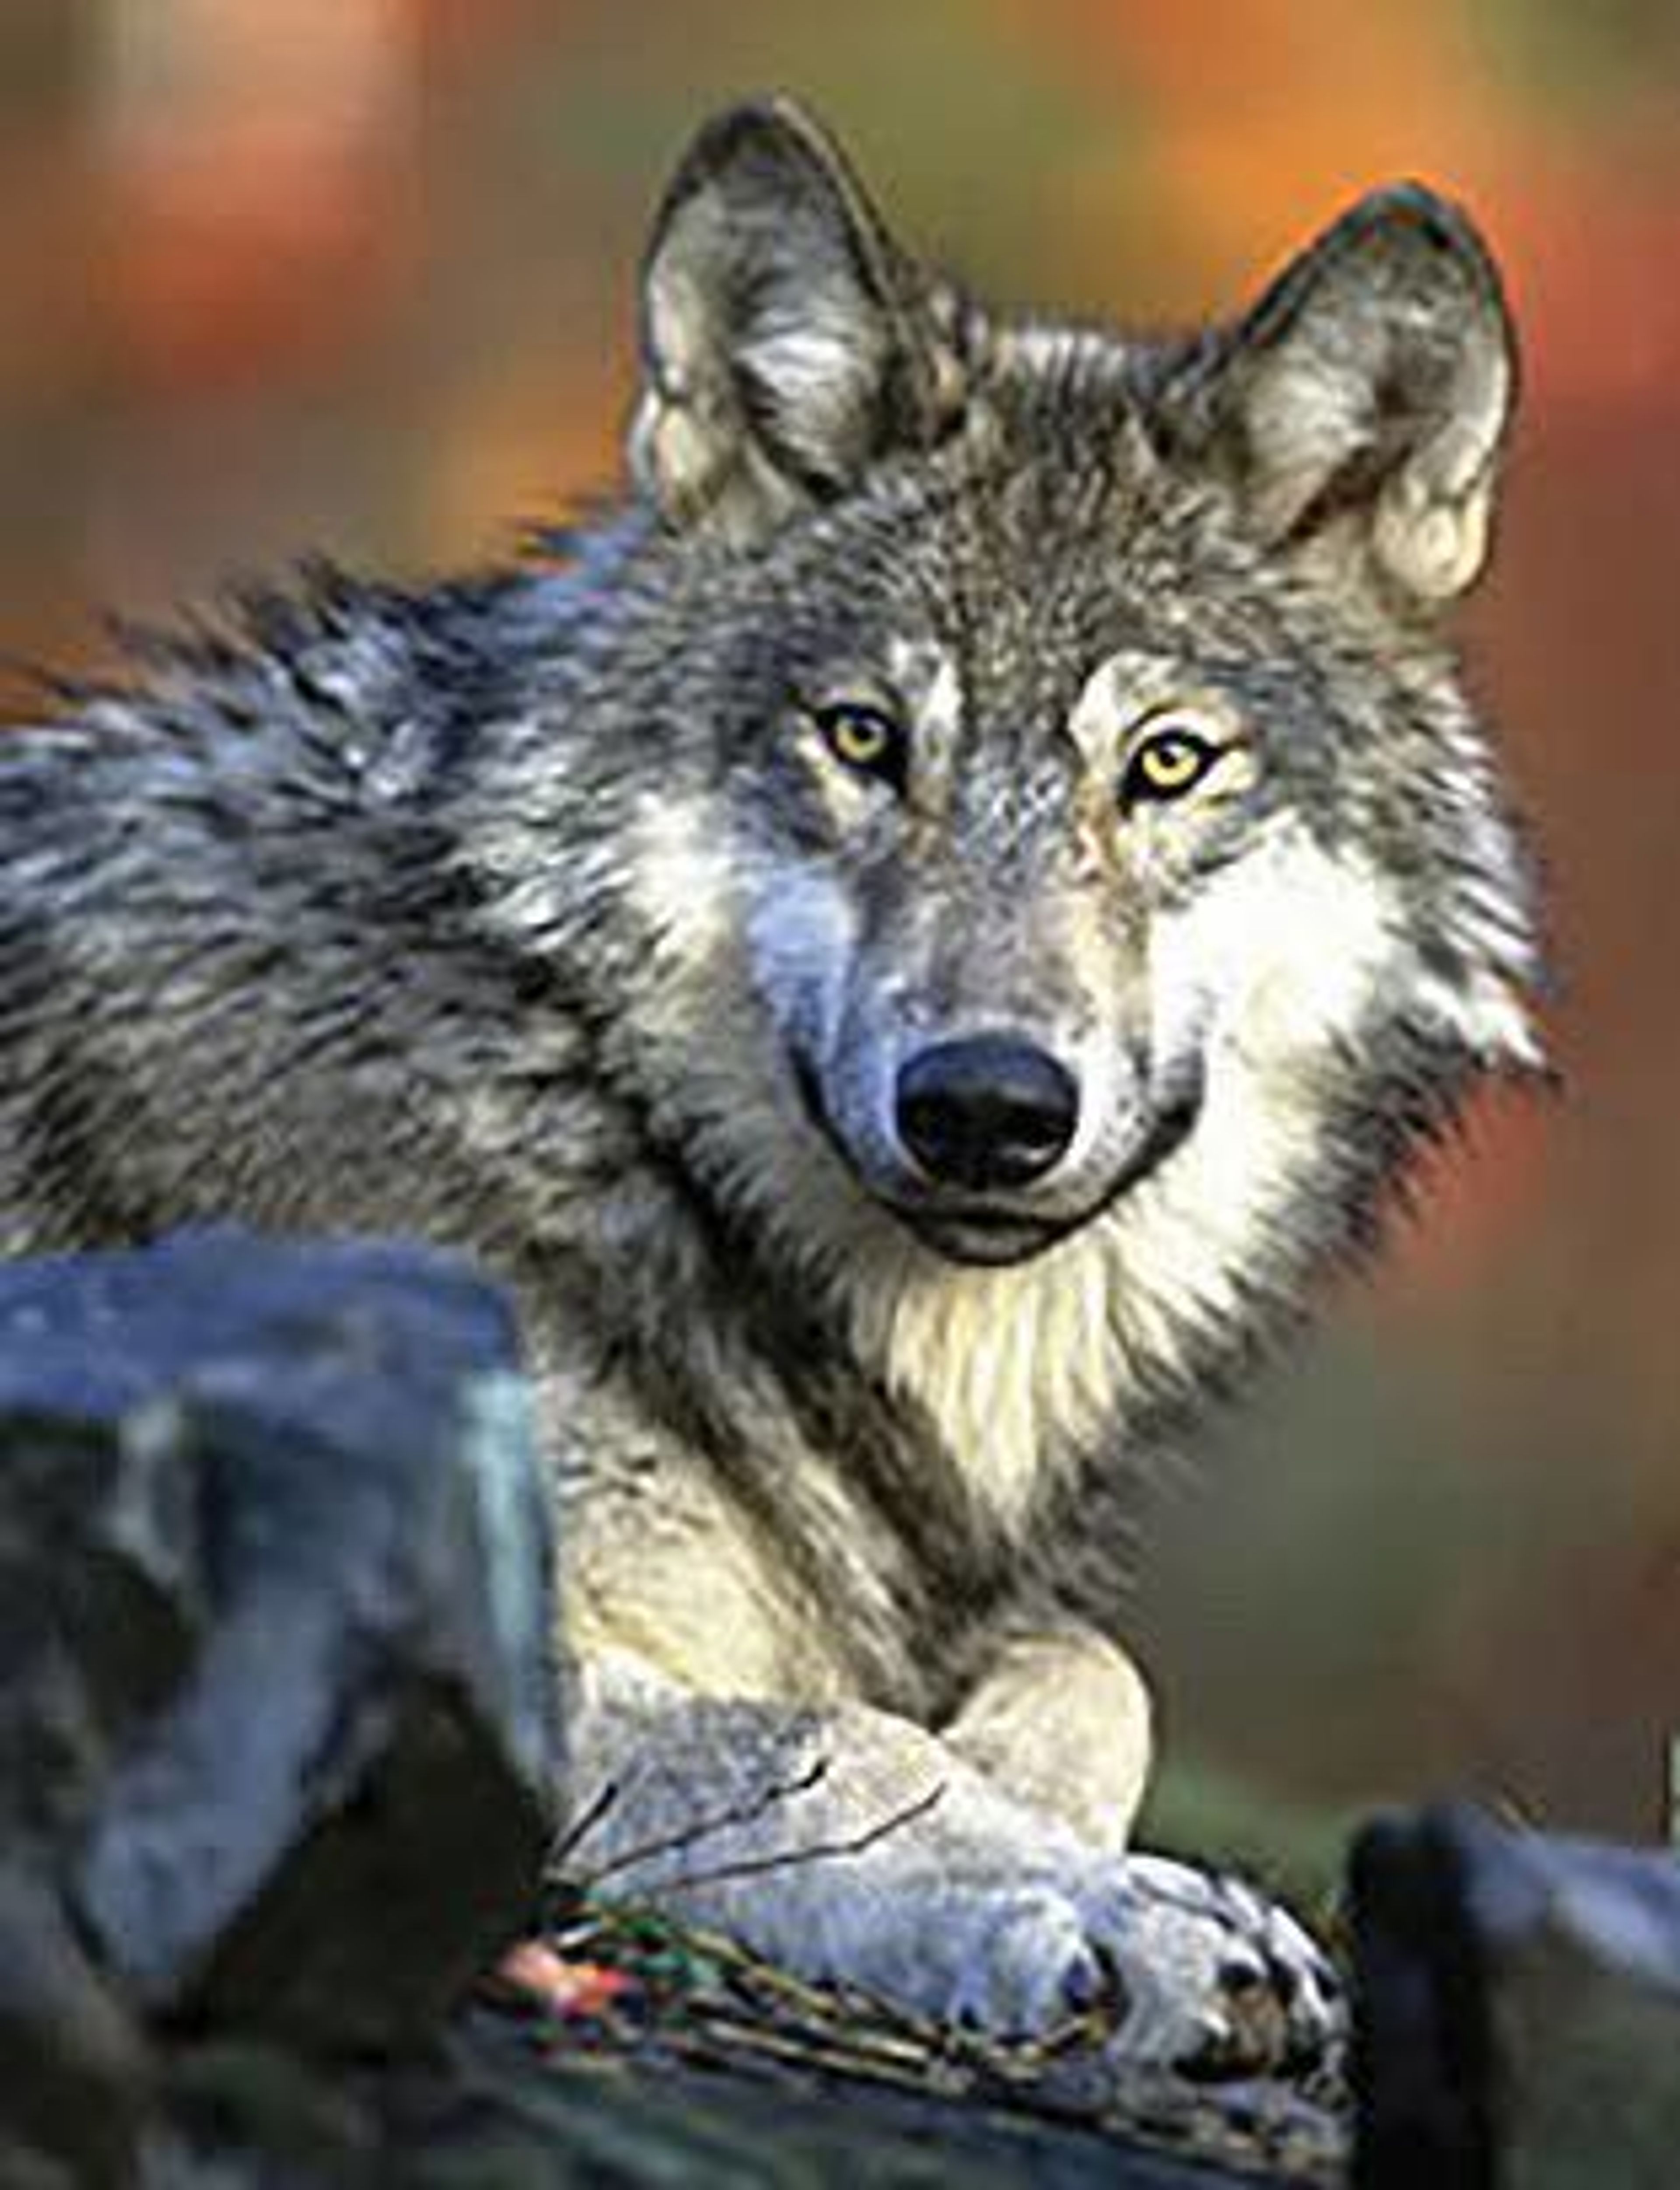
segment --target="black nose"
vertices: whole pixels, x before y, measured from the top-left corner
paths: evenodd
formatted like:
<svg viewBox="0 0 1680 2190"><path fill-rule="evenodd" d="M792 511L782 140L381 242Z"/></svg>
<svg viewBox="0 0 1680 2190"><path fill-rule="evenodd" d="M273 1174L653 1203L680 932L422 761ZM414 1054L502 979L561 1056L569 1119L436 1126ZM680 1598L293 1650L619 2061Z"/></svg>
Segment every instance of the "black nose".
<svg viewBox="0 0 1680 2190"><path fill-rule="evenodd" d="M897 1126L902 1143L927 1177L940 1183L980 1190L1021 1187L1048 1172L1070 1146L1077 1124L1079 1090L1075 1079L1057 1060L1029 1041L1007 1035L987 1034L933 1045L912 1056L900 1070L896 1094Z"/></svg>

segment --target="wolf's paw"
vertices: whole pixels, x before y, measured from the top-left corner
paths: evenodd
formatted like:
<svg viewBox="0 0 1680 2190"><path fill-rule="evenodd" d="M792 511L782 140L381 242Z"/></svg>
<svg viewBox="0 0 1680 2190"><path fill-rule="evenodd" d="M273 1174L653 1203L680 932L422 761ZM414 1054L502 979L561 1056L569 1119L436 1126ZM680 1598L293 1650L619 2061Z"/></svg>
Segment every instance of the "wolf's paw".
<svg viewBox="0 0 1680 2190"><path fill-rule="evenodd" d="M1097 2003L1110 1988L1108 1973L1073 1902L1059 1889L1046 1885L977 1897L952 1911L943 1943L954 1953L951 1991L945 2000L918 2002L943 2018L1003 2036L1039 2035Z"/></svg>
<svg viewBox="0 0 1680 2190"><path fill-rule="evenodd" d="M1110 2000L1120 2012L1111 2052L1127 2063L1170 2066L1195 2074L1231 2076L1316 2065L1344 2040L1347 2011L1339 1982L1327 1959L1291 1915L1238 1881L1201 1873L1161 1858L1141 1856L1118 1859L1070 1891L1045 1884L989 1898L969 1911L948 2012L997 2034L1039 2034L1073 2015Z"/></svg>
<svg viewBox="0 0 1680 2190"><path fill-rule="evenodd" d="M1112 1977L1125 2006L1112 2050L1127 2061L1163 2063L1211 2076L1314 2067L1340 2050L1346 2040L1348 2014L1341 1981L1323 1952L1290 1913L1234 1878L1208 1874L1165 1858L1138 1854L1122 1860L1077 1901L1087 1938Z"/></svg>

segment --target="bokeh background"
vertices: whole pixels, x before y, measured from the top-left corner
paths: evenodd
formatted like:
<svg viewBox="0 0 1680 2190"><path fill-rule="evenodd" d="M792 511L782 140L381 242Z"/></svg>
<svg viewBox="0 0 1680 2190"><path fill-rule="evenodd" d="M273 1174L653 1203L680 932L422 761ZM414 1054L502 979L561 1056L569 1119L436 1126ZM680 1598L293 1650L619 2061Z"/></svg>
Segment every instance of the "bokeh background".
<svg viewBox="0 0 1680 2190"><path fill-rule="evenodd" d="M1504 259L1526 340L1526 400L1496 572L1470 616L1476 684L1496 714L1548 865L1565 985L1552 1015L1562 1099L1495 1098L1436 1167L1422 1221L1159 1501L1135 1621L1162 1694L1178 1801L1222 1785L1305 1818L1459 1788L1554 1825L1654 1836L1666 1828L1668 1735L1680 1726L1680 8L1661 0L0 0L0 653L71 664L105 652L100 606L141 614L308 548L410 575L507 553L519 523L611 486L629 384L633 270L649 206L688 130L712 103L771 85L806 94L837 123L908 237L1000 297L1166 325L1232 306L1343 201L1376 180L1416 173L1467 198Z"/></svg>

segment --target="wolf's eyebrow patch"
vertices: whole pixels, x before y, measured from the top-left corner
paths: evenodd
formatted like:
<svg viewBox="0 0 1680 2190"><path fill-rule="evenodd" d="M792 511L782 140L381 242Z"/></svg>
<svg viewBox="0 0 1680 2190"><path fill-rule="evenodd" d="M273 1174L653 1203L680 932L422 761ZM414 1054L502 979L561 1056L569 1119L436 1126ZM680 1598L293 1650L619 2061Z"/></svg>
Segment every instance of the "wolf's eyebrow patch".
<svg viewBox="0 0 1680 2190"><path fill-rule="evenodd" d="M888 641L886 666L894 687L901 697L914 747L917 772L943 774L950 766L965 718L965 697L957 663L949 650L935 639L899 634Z"/></svg>
<svg viewBox="0 0 1680 2190"><path fill-rule="evenodd" d="M1065 718L1064 729L1089 767L1098 770L1113 763L1127 734L1151 712L1178 704L1206 715L1213 723L1224 723L1234 734L1241 727L1229 701L1173 657L1138 649L1125 649L1106 657L1087 678Z"/></svg>

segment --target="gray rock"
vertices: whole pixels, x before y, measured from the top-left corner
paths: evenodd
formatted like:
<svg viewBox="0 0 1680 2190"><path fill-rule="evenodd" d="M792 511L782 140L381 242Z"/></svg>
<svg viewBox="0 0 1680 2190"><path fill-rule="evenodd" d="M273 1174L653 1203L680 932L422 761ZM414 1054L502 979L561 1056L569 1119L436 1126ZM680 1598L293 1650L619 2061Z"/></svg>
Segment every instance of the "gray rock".
<svg viewBox="0 0 1680 2190"><path fill-rule="evenodd" d="M1503 1830L1464 1807L1385 1821L1368 1830L1355 1850L1352 1867L1359 2005L1356 2070L1359 2115L1355 2181L1360 2190L1558 2190L1613 2184L1621 2190L1669 2190L1680 2175L1680 1864L1671 1854Z"/></svg>
<svg viewBox="0 0 1680 2190"><path fill-rule="evenodd" d="M445 1257L391 1245L278 1244L217 1231L125 1255L59 1259L0 1268L0 1574L8 1583L0 1648L0 1818L67 1892L92 1952L126 1997L155 2015L286 2034L312 2047L395 2045L423 2032L527 1912L551 1833L559 1761L553 1713L548 1518L507 1309L493 1290Z"/></svg>

